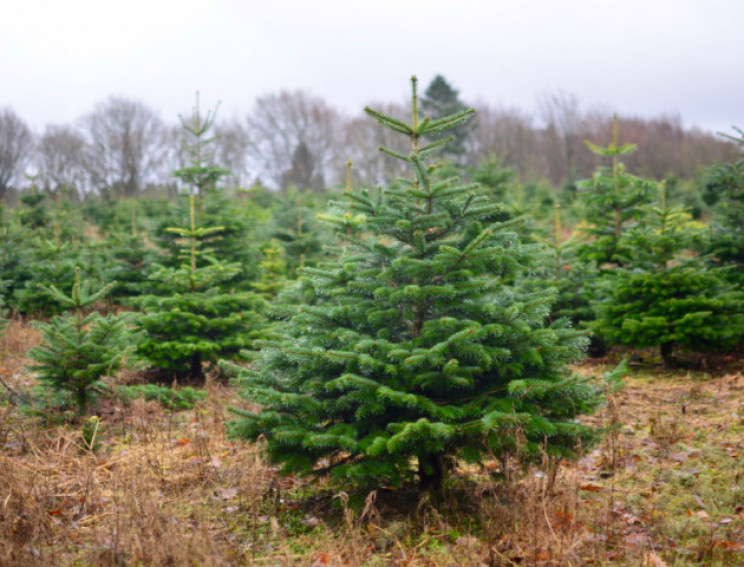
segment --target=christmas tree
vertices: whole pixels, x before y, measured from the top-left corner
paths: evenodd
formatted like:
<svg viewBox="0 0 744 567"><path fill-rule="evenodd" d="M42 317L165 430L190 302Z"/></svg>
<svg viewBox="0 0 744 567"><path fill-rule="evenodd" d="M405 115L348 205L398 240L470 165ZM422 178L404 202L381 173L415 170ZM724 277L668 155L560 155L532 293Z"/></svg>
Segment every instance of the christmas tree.
<svg viewBox="0 0 744 567"><path fill-rule="evenodd" d="M598 155L611 158L611 167L599 167L592 177L577 184L579 190L578 199L586 224L584 230L592 239L579 250L582 260L593 261L600 269L607 265L622 265L628 261L631 252L621 247L621 238L623 233L637 224L642 213L640 208L651 203L656 185L654 182L629 174L618 159L635 151L636 146L629 143L618 145L617 115L613 116L612 141L604 148L588 142L584 142L590 150Z"/></svg>
<svg viewBox="0 0 744 567"><path fill-rule="evenodd" d="M735 162L717 165L709 169L706 176L705 199L710 204L716 203L716 218L709 235L708 249L716 266L725 266L729 268L726 274L728 280L740 286L744 283L744 130L735 128L739 136L727 136L739 145L739 156Z"/></svg>
<svg viewBox="0 0 744 567"><path fill-rule="evenodd" d="M411 154L380 148L386 154L407 164L412 178L396 180L395 188L344 192L345 202L334 204L358 221L352 230L340 225L336 233L344 250L336 262L302 270L312 285L313 301L297 306L282 328L283 339L258 342L251 369L225 364L237 373L245 396L263 406L260 412L239 411L241 418L232 423L232 432L251 441L265 437L269 456L287 471L325 473L356 483L398 484L415 476L424 489L440 490L458 458L476 462L485 454L505 455L522 449L527 455L569 455L596 435L592 428L578 423L576 416L592 410L600 400L596 390L567 369L567 364L581 360L586 339L561 323L545 327L550 298L543 294L523 294L505 282L537 258L535 248L521 245L512 229L516 222L483 222L501 209L473 184L460 185L453 179L436 181L426 160L449 144L451 137L426 144L422 140L467 122L475 111L468 109L436 119L420 118L416 79L412 78L412 121L408 123L365 108L377 122L409 139Z"/></svg>
<svg viewBox="0 0 744 567"><path fill-rule="evenodd" d="M665 367L672 363L675 350L679 348L700 352L722 350L733 346L744 332L744 294L726 281L721 269L706 269L705 259L692 254L696 239L702 238L702 230L683 208L667 206L663 182L661 192L661 207L643 207L642 223L626 234L619 243L632 254L625 267L613 269L604 283L606 297L597 306L597 319L593 326L596 332L612 343L643 347L658 347Z"/></svg>
<svg viewBox="0 0 744 567"><path fill-rule="evenodd" d="M60 316L55 316L49 323L37 322L33 324L42 331L42 344L29 350L28 355L35 363L27 368L36 372L42 383L56 392L71 396L80 415L84 414L102 386L102 379L115 373L132 345L132 336L128 326L129 314L119 316L111 314L104 317L94 310L86 315L85 310L104 297L114 285L110 284L94 291L88 279L81 282L79 268L76 272L76 279L69 297L54 286L42 287L46 293L70 311Z"/></svg>
<svg viewBox="0 0 744 567"><path fill-rule="evenodd" d="M190 222L189 193L195 197L197 225L205 227L221 227L220 231L209 231L195 238L202 240L199 246L213 251L213 256L219 258L221 262L232 263L237 269L231 278L221 280L219 284L224 291L235 289L249 290L251 281L258 275L255 268L260 254L251 246L250 232L255 220L253 216L255 212L248 202L243 208L236 199L230 197L225 188L218 183L232 172L214 164L215 158L213 129L217 111L201 112L197 95L196 105L189 117L179 117L189 141L183 146L188 163L173 173L188 187L188 192L180 195L175 205L161 218L156 231L155 241L167 254L159 261L170 268L178 268L181 263L181 250L180 235L169 229L179 226L188 226ZM199 267L206 266L208 262L207 255L198 255L197 260Z"/></svg>
<svg viewBox="0 0 744 567"><path fill-rule="evenodd" d="M176 379L198 384L204 381L203 363L238 354L256 334L263 322L256 312L262 305L261 299L249 292L227 292L222 290L241 270L235 262L222 264L204 244L209 236L220 232L223 227L201 227L196 224L196 212L195 197L190 195L190 225L186 228L172 227L170 231L179 236L182 264L177 268L161 267L155 270L150 279L158 284L159 294L138 297L134 303L144 311L138 322L145 335L137 351L148 360L153 367Z"/></svg>

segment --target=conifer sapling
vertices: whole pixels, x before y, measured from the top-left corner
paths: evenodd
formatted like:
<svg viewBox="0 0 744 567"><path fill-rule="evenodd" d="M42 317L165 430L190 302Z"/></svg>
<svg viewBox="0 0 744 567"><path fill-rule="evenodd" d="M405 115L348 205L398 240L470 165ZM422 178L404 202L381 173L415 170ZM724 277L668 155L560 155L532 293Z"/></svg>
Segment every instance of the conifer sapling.
<svg viewBox="0 0 744 567"><path fill-rule="evenodd" d="M107 295L115 284L109 284L94 291L89 281L81 281L79 268L70 295L66 295L54 286L42 286L43 290L68 310L65 314L53 317L50 323L36 322L32 324L42 331L42 344L29 350L28 356L36 363L27 367L36 373L43 384L56 392L71 396L80 415L84 414L102 386L102 379L115 373L120 367L125 356L132 349L132 334L128 326L129 318L127 314L119 315L111 314L104 316L95 311L86 314L84 310Z"/></svg>
<svg viewBox="0 0 744 567"><path fill-rule="evenodd" d="M538 257L535 247L521 245L512 229L518 221L487 222L500 208L472 184L461 185L456 178L436 179L427 160L453 139L445 137L427 144L433 135L465 123L474 112L471 108L438 119L420 118L415 76L413 80L411 123L365 109L379 124L409 139L410 154L380 148L388 156L405 162L412 177L397 180L395 188L345 192L346 202L335 204L365 222L336 230L344 250L336 262L302 270L314 289L313 301L297 306L282 328L283 339L258 342L251 369L226 364L238 374L244 395L262 406L259 412L238 411L240 418L231 424L233 433L251 440L265 438L268 455L287 471L332 475L353 483L396 484L417 477L421 488L439 491L458 458L478 462L485 454L505 455L523 451L530 457L544 454L568 456L595 436L595 430L578 422L576 416L592 410L601 401L595 388L568 370L567 364L581 360L587 339L561 322L544 326L551 299L549 294L525 294L505 283Z"/></svg>

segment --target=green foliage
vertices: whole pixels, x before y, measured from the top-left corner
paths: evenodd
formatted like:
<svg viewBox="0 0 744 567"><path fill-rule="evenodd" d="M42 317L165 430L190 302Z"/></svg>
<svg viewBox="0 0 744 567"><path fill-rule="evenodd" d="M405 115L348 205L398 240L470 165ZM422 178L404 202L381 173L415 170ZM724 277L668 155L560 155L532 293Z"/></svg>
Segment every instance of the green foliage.
<svg viewBox="0 0 744 567"><path fill-rule="evenodd" d="M52 298L70 311L61 316L55 316L49 323L37 322L33 324L42 331L42 344L29 350L28 355L35 363L29 366L29 370L36 372L42 384L59 394L69 395L76 406L79 414L84 414L102 386L102 379L116 372L128 351L132 348L133 337L128 327L129 315L110 315L104 316L94 311L86 315L84 310L103 298L112 288L113 283L94 291L88 281L81 282L79 269L69 297L54 286L43 288Z"/></svg>
<svg viewBox="0 0 744 567"><path fill-rule="evenodd" d="M251 283L251 286L259 292L266 299L271 300L275 298L286 285L287 266L284 257L284 251L277 241L271 240L260 249L264 257L259 264L259 269L260 277L258 281Z"/></svg>
<svg viewBox="0 0 744 567"><path fill-rule="evenodd" d="M552 321L564 319L580 324L595 317L590 301L591 287L597 278L597 271L592 262L582 262L578 256L578 249L582 244L582 238L575 232L566 240L563 233L562 208L557 202L554 206L553 239L537 239L550 251L549 258L532 273L521 279L519 283L526 291L554 290L556 297L548 319Z"/></svg>
<svg viewBox="0 0 744 567"><path fill-rule="evenodd" d="M151 284L148 276L153 272L156 259L156 251L146 243L145 235L134 230L130 232L118 232L111 234L107 240L106 244L111 256L111 260L107 265L107 274L106 279L115 280L117 284L112 293L112 299L124 303L129 303L132 298L147 293Z"/></svg>
<svg viewBox="0 0 744 567"><path fill-rule="evenodd" d="M318 212L315 206L315 200L310 201L306 195L301 196L291 192L282 196L272 211L272 217L265 229L267 239L276 239L284 250L287 264L289 277L295 278L299 268L316 266L326 256L323 247L329 235L329 231L325 231L324 227L320 226L316 219Z"/></svg>
<svg viewBox="0 0 744 567"><path fill-rule="evenodd" d="M709 169L706 173L704 197L709 204L716 204L716 217L711 229L707 248L716 266L728 266L727 279L738 286L744 285L744 131L735 127L738 136L727 136L739 145L739 156L735 162L717 165Z"/></svg>
<svg viewBox="0 0 744 567"><path fill-rule="evenodd" d="M233 263L237 269L230 279L222 279L220 283L224 291L235 288L247 290L251 281L256 275L257 253L251 245L250 233L258 211L247 202L241 207L237 200L228 195L225 189L218 186L218 182L231 172L214 165L213 138L208 137L215 121L215 113L209 112L203 117L200 111L197 103L189 119L181 118L182 126L191 137L185 148L190 160L188 165L175 171L174 175L182 180L189 188L189 194L195 198L197 225L203 227L219 227L219 230L204 230L192 236L198 240L201 253L198 259L198 266L203 267L210 263L212 258L219 258L221 262ZM155 236L156 243L167 253L159 262L170 268L177 268L182 264L180 239L183 235L172 227L189 226L192 212L188 195L180 195L167 214L160 217Z"/></svg>
<svg viewBox="0 0 744 567"><path fill-rule="evenodd" d="M691 252L695 242L701 235L701 229L682 208L667 207L663 185L661 206L640 209L644 215L641 224L628 232L620 242L632 253L632 260L626 267L615 269L602 284L606 298L597 306L598 314L594 327L596 332L615 344L624 344L640 347L652 346L659 347L664 364L671 364L675 347L702 352L730 349L744 334L744 294L727 283L720 268L706 270L705 261Z"/></svg>
<svg viewBox="0 0 744 567"><path fill-rule="evenodd" d="M145 311L139 319L139 326L144 332L144 337L137 350L155 368L172 373L174 377L199 383L204 379L202 363L237 355L262 326L262 319L256 312L263 307L260 298L248 292L226 292L221 290L241 271L237 264L219 264L217 258L202 249L206 237L220 232L222 227L197 227L196 220L195 200L193 194L190 198L190 226L186 228L173 227L168 230L179 237L181 266L177 268L160 267L150 278L161 294L141 296L134 302ZM199 267L206 260L207 265Z"/></svg>
<svg viewBox="0 0 744 567"><path fill-rule="evenodd" d="M143 385L119 386L116 391L123 401L128 403L137 398L142 398L146 401L155 401L160 404L163 408L174 411L182 411L192 409L197 401L207 398L207 393L189 386L175 389L154 384L147 384Z"/></svg>
<svg viewBox="0 0 744 567"><path fill-rule="evenodd" d="M76 269L79 265L80 258L78 247L73 243L56 240L49 240L42 237L36 237L26 246L23 255L24 263L20 270L13 292L12 304L15 310L21 313L37 316L47 316L61 313L65 308L40 286L52 282L63 288L71 288L75 282ZM90 277L86 270L84 277Z"/></svg>
<svg viewBox="0 0 744 567"><path fill-rule="evenodd" d="M657 184L648 180L634 176L626 172L625 168L617 158L635 151L635 145L631 144L617 145L617 116L613 117L612 141L605 149L586 141L590 150L599 155L612 158L612 167L600 167L589 180L582 181L576 184L579 190L578 203L583 210L584 231L592 239L580 249L580 259L594 262L600 269L606 264L623 265L627 263L632 251L622 247L621 237L626 231L637 223L642 214L640 207L650 203Z"/></svg>
<svg viewBox="0 0 744 567"><path fill-rule="evenodd" d="M425 161L441 149L448 138L425 144L422 140L469 121L472 109L437 119L419 119L415 77L410 124L366 108L381 125L407 137L413 150L407 155L381 147L381 151L408 164L412 176L378 192L348 190L328 215L339 218L334 209L347 209L349 218L361 220L352 230L337 223L336 234L343 247L339 260L302 270L311 296L289 316L277 341L257 341L251 369L225 362L225 366L238 374L244 395L263 406L260 412L237 411L241 418L230 425L234 434L250 439L266 438L268 455L287 471L329 473L349 481L398 484L416 474L422 487L439 489L455 458L477 461L484 453L500 455L521 449L535 457L544 454L568 456L595 438L595 430L578 422L576 416L593 410L600 401L598 391L583 378L571 374L566 365L582 358L586 339L560 321L545 327L550 301L549 293L525 294L507 283L540 258L536 246L522 245L513 230L518 221L488 222L502 207L490 201L476 185L437 179Z"/></svg>
<svg viewBox="0 0 744 567"><path fill-rule="evenodd" d="M489 154L485 156L482 156L477 166L471 169L470 173L472 180L480 185L488 194L491 199L497 202L504 202L510 185L514 178L515 172L510 168L504 167L499 156L493 154Z"/></svg>

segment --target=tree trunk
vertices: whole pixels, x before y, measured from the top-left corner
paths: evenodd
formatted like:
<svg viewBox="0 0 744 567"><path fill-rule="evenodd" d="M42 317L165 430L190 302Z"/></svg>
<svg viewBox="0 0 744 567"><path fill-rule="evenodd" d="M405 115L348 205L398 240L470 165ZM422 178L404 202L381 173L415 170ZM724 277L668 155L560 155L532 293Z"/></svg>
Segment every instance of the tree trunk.
<svg viewBox="0 0 744 567"><path fill-rule="evenodd" d="M667 368L671 367L673 358L672 354L673 356L674 342L665 342L660 345L660 350L662 361L663 367Z"/></svg>
<svg viewBox="0 0 744 567"><path fill-rule="evenodd" d="M192 356L190 361L189 372L189 382L192 384L202 384L204 381L204 375L202 365L202 358L200 352L194 352Z"/></svg>
<svg viewBox="0 0 744 567"><path fill-rule="evenodd" d="M419 485L421 490L435 494L441 494L443 489L443 485L445 474L445 469L441 456L434 454L418 455L418 463Z"/></svg>

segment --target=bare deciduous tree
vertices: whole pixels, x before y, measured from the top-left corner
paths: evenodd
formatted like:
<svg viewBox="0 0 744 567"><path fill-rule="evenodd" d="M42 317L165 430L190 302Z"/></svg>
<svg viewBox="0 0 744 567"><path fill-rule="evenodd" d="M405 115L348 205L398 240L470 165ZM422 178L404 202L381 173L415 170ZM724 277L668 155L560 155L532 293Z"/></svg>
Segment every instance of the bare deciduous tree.
<svg viewBox="0 0 744 567"><path fill-rule="evenodd" d="M494 154L499 156L504 166L514 169L523 180L530 179L540 167L539 158L535 150L538 144L537 137L531 116L516 108L491 107L484 103L477 103L474 125L466 142L466 164L475 166L483 156Z"/></svg>
<svg viewBox="0 0 744 567"><path fill-rule="evenodd" d="M217 165L231 171L231 175L225 179L226 183L235 187L245 187L250 185L248 166L249 138L244 126L236 120L227 120L218 124L215 129L215 149Z"/></svg>
<svg viewBox="0 0 744 567"><path fill-rule="evenodd" d="M555 156L551 169L551 177L555 183L564 179L569 183L573 183L576 179L577 175L575 162L577 153L582 151L583 136L582 138L583 118L577 96L561 91L557 91L553 93L545 93L538 98L538 112L546 127L545 134L547 145L551 155Z"/></svg>
<svg viewBox="0 0 744 567"><path fill-rule="evenodd" d="M34 138L32 132L21 118L11 108L5 108L0 111L0 199L5 198L7 190L22 172L31 156L34 143Z"/></svg>
<svg viewBox="0 0 744 567"><path fill-rule="evenodd" d="M59 190L84 191L86 187L87 173L85 159L86 142L84 136L72 126L66 125L48 125L39 142L36 153L36 158L43 184L46 190L52 192Z"/></svg>
<svg viewBox="0 0 744 567"><path fill-rule="evenodd" d="M110 97L82 120L89 138L88 153L89 175L94 186L103 191L111 191L118 195L131 196L140 191L146 183L157 180L164 160L164 128L162 122L154 112L142 103L119 97Z"/></svg>
<svg viewBox="0 0 744 567"><path fill-rule="evenodd" d="M301 91L275 93L258 98L247 120L247 130L249 141L248 153L260 176L280 188L286 188L284 183L297 180L291 175L287 175L293 168L293 161L300 147L301 154L307 152L307 163L312 163L312 170L305 176L314 184L311 189L320 190L330 181L331 166L339 157L339 141L342 134L342 119L338 112L326 104L324 100Z"/></svg>

